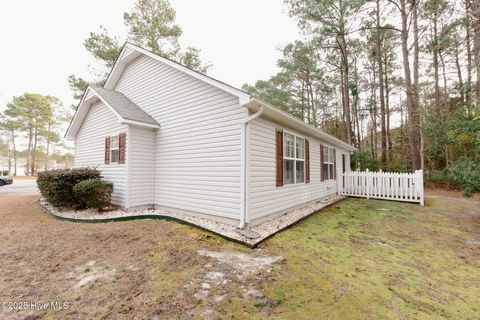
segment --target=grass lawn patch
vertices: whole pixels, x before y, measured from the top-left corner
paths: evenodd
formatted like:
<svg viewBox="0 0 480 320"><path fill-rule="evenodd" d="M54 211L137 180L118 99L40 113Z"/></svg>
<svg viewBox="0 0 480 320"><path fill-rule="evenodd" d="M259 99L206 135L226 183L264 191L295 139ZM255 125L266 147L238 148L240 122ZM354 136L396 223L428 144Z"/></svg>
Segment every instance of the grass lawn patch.
<svg viewBox="0 0 480 320"><path fill-rule="evenodd" d="M198 229L169 221L149 220L86 224L60 221L43 212L36 203L38 196L1 196L0 217L2 272L0 276L0 301L69 302L68 308L59 310L0 310L0 319L24 318L43 319L340 319L479 319L480 309L480 209L478 202L443 195L429 199L425 207L414 204L362 199L347 199L317 213L291 228L277 234L253 250Z"/></svg>
<svg viewBox="0 0 480 320"><path fill-rule="evenodd" d="M423 207L414 204L362 199L348 199L309 218L294 228L278 234L262 247L272 254L283 255L285 263L273 270L274 276L271 281L262 283L258 288L277 304L269 306L260 306L238 299L226 309L228 313L235 314L237 310L261 311L257 318L310 319L434 319L442 318L459 319L475 319L480 315L480 267L478 250L473 250L465 255L465 244L472 240L472 235L455 222L449 214L439 209L441 201L435 199L435 205Z"/></svg>

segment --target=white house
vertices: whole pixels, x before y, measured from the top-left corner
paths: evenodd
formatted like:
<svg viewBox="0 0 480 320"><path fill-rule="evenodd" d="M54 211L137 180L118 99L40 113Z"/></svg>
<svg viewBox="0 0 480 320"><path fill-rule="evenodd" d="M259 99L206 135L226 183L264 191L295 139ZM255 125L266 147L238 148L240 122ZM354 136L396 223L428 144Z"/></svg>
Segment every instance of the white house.
<svg viewBox="0 0 480 320"><path fill-rule="evenodd" d="M127 42L123 48L103 88L91 86L86 90L65 136L75 140L75 167L94 166L100 169L105 179L114 183L113 203L127 210L155 207L206 218L243 227L259 223L266 218L337 193L336 169L346 170L350 162L350 154L355 148L242 91Z"/></svg>

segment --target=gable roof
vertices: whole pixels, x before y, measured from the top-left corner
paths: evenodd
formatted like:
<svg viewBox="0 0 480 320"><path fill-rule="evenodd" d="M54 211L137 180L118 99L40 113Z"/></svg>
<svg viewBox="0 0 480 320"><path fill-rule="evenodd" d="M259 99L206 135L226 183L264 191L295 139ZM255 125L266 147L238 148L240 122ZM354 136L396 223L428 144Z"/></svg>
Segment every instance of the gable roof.
<svg viewBox="0 0 480 320"><path fill-rule="evenodd" d="M141 108L134 103L122 93L112 90L90 85L86 90L81 100L73 118L67 130L65 137L71 139L75 138L92 104L100 100L117 116L119 124L131 124L146 127L155 128L159 128L158 122L154 119Z"/></svg>
<svg viewBox="0 0 480 320"><path fill-rule="evenodd" d="M176 62L161 56L153 52L140 47L129 42L126 42L119 55L105 83L104 88L113 89L117 83L126 66L132 61L138 57L144 55L191 76L203 82L205 82L221 90L229 93L239 98L239 104L242 105L249 102L251 97L250 94L244 91L194 70Z"/></svg>
<svg viewBox="0 0 480 320"><path fill-rule="evenodd" d="M128 105L133 105L149 117L152 118L122 94L113 90L120 78L126 66L135 59L143 55L147 56L151 58L199 80L209 84L223 91L238 97L240 104L252 110L257 110L260 105L265 108L264 114L271 119L309 134L333 145L341 147L348 151L358 150L349 144L308 124L280 109L252 96L248 93L218 80L196 71L182 65L129 42L126 42L121 51L110 72L103 88L95 87L96 90L91 86L87 89L66 134L66 138L74 138L83 121L84 115L80 122L75 120L79 109L90 88L100 96L99 90L105 95L110 97L115 94L107 92L112 92L121 95L129 101ZM159 127L157 122L155 126L151 123L127 119L122 117L121 123L130 123L127 121L134 121L134 124L145 124L154 127ZM69 128L79 125L74 131ZM115 109L111 105L110 108ZM119 104L124 105L124 103Z"/></svg>
<svg viewBox="0 0 480 320"><path fill-rule="evenodd" d="M134 103L122 93L116 91L103 88L95 86L90 87L101 97L100 99L102 100L116 111L124 120L128 120L150 124L158 126L158 122L148 114L141 108Z"/></svg>

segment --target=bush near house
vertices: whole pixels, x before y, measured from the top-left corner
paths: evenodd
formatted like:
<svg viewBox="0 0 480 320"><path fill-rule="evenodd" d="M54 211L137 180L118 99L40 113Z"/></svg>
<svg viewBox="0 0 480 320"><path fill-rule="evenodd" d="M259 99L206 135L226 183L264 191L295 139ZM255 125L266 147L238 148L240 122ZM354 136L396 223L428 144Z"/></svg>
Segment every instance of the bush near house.
<svg viewBox="0 0 480 320"><path fill-rule="evenodd" d="M51 204L57 208L71 207L79 202L73 191L73 187L77 184L82 181L93 179L101 179L101 174L96 168L76 168L74 169L62 169L45 171L38 174L37 183L39 189L43 197Z"/></svg>
<svg viewBox="0 0 480 320"><path fill-rule="evenodd" d="M81 201L87 208L95 208L99 210L106 207L110 205L111 195L113 191L113 184L102 180L96 179L89 179L81 182L75 185L73 189L75 197Z"/></svg>

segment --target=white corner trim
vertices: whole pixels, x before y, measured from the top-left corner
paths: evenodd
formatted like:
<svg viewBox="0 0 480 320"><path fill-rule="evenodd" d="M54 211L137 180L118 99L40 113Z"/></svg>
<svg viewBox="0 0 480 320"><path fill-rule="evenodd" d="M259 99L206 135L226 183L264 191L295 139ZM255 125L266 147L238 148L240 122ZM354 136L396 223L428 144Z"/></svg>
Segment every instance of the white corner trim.
<svg viewBox="0 0 480 320"><path fill-rule="evenodd" d="M125 140L126 146L127 156L125 160L127 165L126 184L126 201L125 206L127 209L130 208L130 192L131 186L130 188L131 174L131 145L132 135L130 127L128 125L126 133L126 142Z"/></svg>

